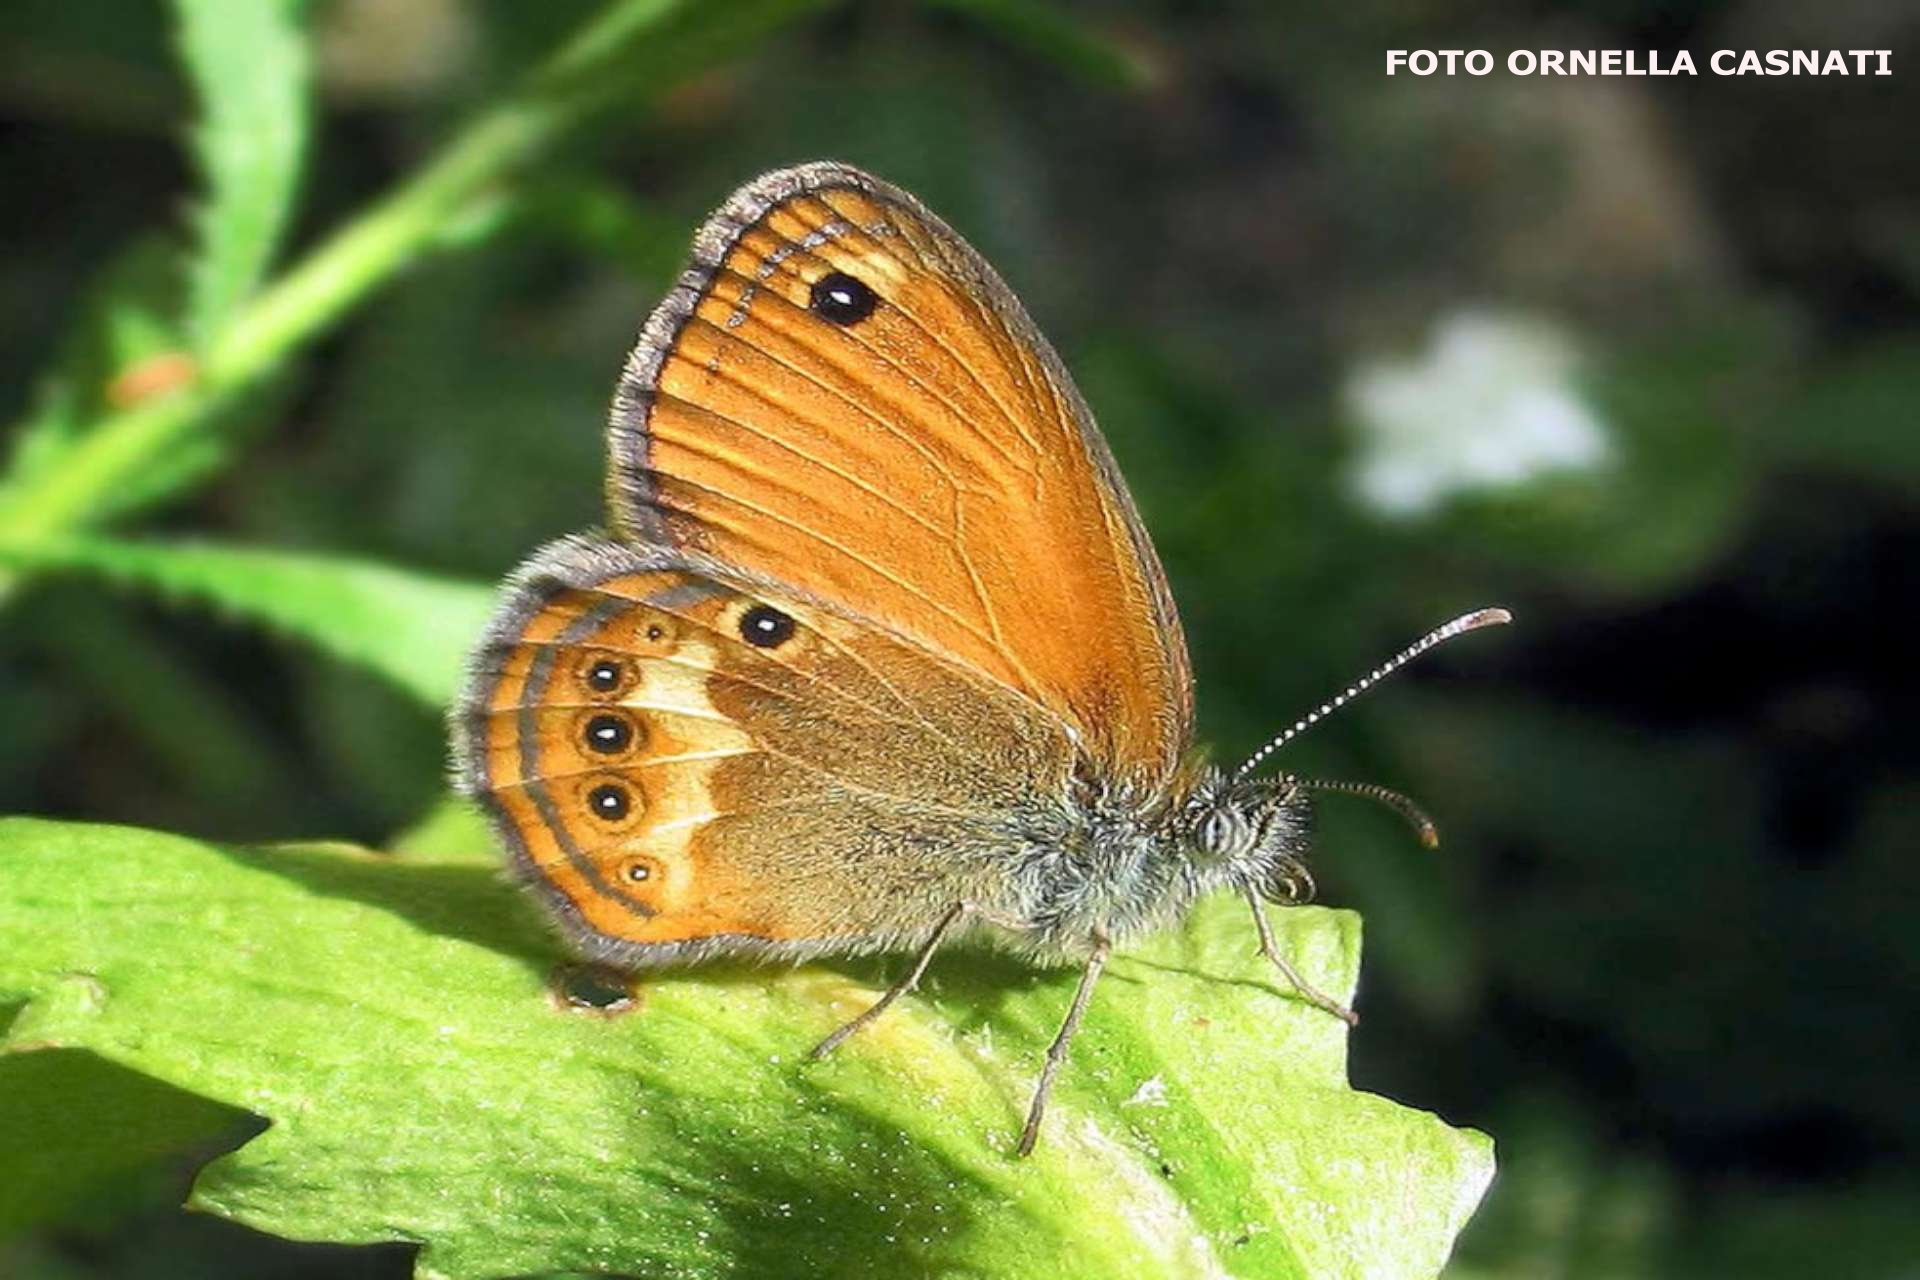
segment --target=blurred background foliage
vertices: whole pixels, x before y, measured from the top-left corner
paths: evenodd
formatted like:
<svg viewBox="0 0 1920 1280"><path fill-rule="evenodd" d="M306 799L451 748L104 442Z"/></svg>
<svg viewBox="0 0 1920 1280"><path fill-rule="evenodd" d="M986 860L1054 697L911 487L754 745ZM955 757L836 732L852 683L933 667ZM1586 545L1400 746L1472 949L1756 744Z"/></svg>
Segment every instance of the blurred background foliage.
<svg viewBox="0 0 1920 1280"><path fill-rule="evenodd" d="M1425 854L1383 813L1329 805L1317 869L1325 899L1364 910L1370 939L1354 1082L1495 1134L1503 1167L1450 1272L1461 1277L1911 1276L1920 1256L1912 1064L1920 1058L1920 800L1910 602L1920 555L1920 88L1896 52L1892 79L1386 79L1384 49L1421 48L1913 48L1914 4L1723 0L1044 6L1012 0L711 7L643 45L628 79L459 201L300 337L251 354L207 344L255 287L402 184L601 7L585 0L358 0L272 5L312 34L269 51L242 121L313 103L284 185L257 182L253 157L183 147L197 114L166 5L12 0L0 20L0 421L21 422L0 502L0 553L13 558L0 631L0 809L144 824L218 837L390 839L443 793L441 724L404 685L212 615L33 566L32 541L99 525L354 557L471 581L493 580L538 542L599 519L600 419L617 365L702 214L759 170L821 155L858 162L918 192L995 259L1081 378L1166 558L1197 659L1204 734L1224 756L1247 750L1425 627L1470 605L1508 604L1520 625L1462 643L1289 749L1291 769L1402 786L1436 812L1447 847ZM300 1247L173 1211L195 1155L135 1143L116 1179L1 1223L0 1271L42 1277L405 1274L405 1250ZM222 351L259 367L193 431L61 521L7 523L94 419L163 404L186 351L217 373ZM251 175L220 279L186 278L176 264L222 162Z"/></svg>

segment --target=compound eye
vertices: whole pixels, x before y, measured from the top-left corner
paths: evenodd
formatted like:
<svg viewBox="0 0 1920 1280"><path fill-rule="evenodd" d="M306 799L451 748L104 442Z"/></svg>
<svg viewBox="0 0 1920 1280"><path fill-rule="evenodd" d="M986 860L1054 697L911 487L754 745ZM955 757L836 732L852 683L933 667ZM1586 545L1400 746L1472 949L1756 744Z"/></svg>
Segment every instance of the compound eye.
<svg viewBox="0 0 1920 1280"><path fill-rule="evenodd" d="M1243 818L1235 811L1223 808L1211 809L1202 819L1196 834L1201 849L1210 855L1223 857L1243 853L1248 844L1248 828Z"/></svg>

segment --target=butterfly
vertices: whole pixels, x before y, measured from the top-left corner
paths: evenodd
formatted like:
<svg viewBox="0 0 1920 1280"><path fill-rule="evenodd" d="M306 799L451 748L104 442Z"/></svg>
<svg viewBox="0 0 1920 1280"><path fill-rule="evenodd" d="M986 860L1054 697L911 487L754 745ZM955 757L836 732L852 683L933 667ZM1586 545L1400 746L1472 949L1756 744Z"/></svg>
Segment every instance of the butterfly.
<svg viewBox="0 0 1920 1280"><path fill-rule="evenodd" d="M991 266L908 193L843 163L813 163L770 173L740 188L695 235L691 263L647 320L618 381L609 420L608 529L565 538L539 551L509 578L451 719L459 784L489 815L517 871L588 960L631 971L732 956L791 963L828 955L910 951L908 971L872 1006L813 1050L823 1056L915 987L939 946L972 931L1043 963L1078 962L1082 978L1042 1068L1017 1151L1033 1150L1054 1080L1114 943L1176 920L1203 894L1232 889L1251 903L1261 950L1305 998L1351 1021L1352 1015L1293 972L1278 950L1262 904L1305 901L1314 792L1353 791L1396 806L1431 840L1432 825L1406 798L1380 788L1253 773L1274 749L1420 651L1508 615L1483 609L1437 629L1228 773L1196 754L1189 657L1166 577L1114 461L1063 364Z"/></svg>

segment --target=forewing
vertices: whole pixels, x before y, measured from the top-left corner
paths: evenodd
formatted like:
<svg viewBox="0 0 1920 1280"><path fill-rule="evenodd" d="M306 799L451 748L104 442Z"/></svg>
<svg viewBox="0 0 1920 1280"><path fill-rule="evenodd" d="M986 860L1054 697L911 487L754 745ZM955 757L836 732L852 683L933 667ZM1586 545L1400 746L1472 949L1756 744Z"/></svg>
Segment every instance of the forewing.
<svg viewBox="0 0 1920 1280"><path fill-rule="evenodd" d="M1178 765L1191 737L1190 673L1183 638L1159 563L1104 442L1060 361L995 272L960 237L909 195L845 165L818 164L772 173L741 190L697 235L693 264L648 322L617 391L611 433L611 506L622 534L642 542L688 548L842 606L1021 693L1063 720L1094 759L1117 776L1164 780ZM815 306L814 288L838 272L875 295L870 314L834 319Z"/></svg>

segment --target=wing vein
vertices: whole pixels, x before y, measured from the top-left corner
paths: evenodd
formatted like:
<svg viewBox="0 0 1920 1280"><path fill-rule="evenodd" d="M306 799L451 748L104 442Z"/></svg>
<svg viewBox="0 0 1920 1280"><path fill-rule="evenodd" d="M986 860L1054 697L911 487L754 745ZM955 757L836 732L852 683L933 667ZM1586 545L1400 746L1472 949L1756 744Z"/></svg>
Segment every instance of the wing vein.
<svg viewBox="0 0 1920 1280"><path fill-rule="evenodd" d="M745 499L683 477L673 477L675 483L700 490L714 497L743 508L769 521L811 538L894 585L935 612L940 614L977 640L990 644L991 638L980 630L978 625L928 594L925 590L879 563L800 521Z"/></svg>
<svg viewBox="0 0 1920 1280"><path fill-rule="evenodd" d="M767 442L869 494L942 539L952 537L952 531L942 529L924 515L850 472L802 449L787 440L710 407L663 390L658 392L659 398L671 400L738 428L744 432ZM749 387L739 384L751 395L777 412L787 412ZM709 452L705 455L746 469L736 458ZM682 440L673 442L687 447Z"/></svg>
<svg viewBox="0 0 1920 1280"><path fill-rule="evenodd" d="M894 437L923 457L956 491L963 487L945 459L860 401L816 377L763 342L752 348L776 365L837 400L881 430ZM711 375L721 378L778 411L825 430L825 426L760 392L732 371L723 368L708 370ZM738 340L736 336L697 314L689 321L710 330L724 340ZM852 376L859 373L817 349L816 353L837 371ZM677 359L692 363L686 355L675 355ZM796 341L784 334L779 335L786 342Z"/></svg>

